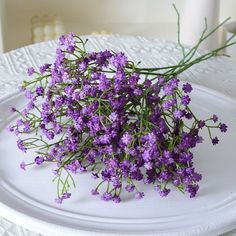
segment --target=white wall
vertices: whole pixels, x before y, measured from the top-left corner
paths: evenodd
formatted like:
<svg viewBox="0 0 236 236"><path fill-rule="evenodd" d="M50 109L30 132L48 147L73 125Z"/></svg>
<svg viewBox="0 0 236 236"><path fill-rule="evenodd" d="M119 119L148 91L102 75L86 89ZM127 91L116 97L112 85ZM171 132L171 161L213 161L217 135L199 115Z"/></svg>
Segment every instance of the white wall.
<svg viewBox="0 0 236 236"><path fill-rule="evenodd" d="M60 15L64 21L67 31L74 31L79 34L88 34L93 31L106 30L110 30L116 33L133 34L141 33L175 40L174 39L176 23L176 16L171 4L174 2L182 13L184 3L188 0L65 0L7 0L6 4L7 24L5 50L7 51L11 49L26 45L31 43L31 18L36 15L40 16L47 15ZM226 18L228 16L232 16L233 19L236 19L236 0L221 0L221 6L220 19ZM152 27L148 30L146 24L148 23ZM123 24L127 23L125 28ZM138 29L138 24L141 27ZM160 24L164 22L164 25Z"/></svg>
<svg viewBox="0 0 236 236"><path fill-rule="evenodd" d="M0 0L0 52L3 52L4 46L4 39L5 25L6 27L5 22L6 24L5 19L5 0Z"/></svg>

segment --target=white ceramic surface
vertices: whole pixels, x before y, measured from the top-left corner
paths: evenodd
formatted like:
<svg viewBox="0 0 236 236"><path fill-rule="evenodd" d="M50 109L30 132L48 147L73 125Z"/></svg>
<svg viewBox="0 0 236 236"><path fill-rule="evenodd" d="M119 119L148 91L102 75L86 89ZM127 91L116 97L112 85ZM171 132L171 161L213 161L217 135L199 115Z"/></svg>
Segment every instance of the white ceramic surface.
<svg viewBox="0 0 236 236"><path fill-rule="evenodd" d="M74 193L73 198L62 206L54 205L53 201L55 194L55 186L45 185L51 183L51 177L46 169L33 169L26 172L21 171L18 167L22 158L30 158L16 150L13 136L8 133L1 126L0 137L0 184L1 188L0 201L0 214L11 221L35 231L45 233L49 235L74 235L80 230L80 235L95 235L95 231L110 231L112 236L116 232L133 233L139 229L139 234L147 235L147 232L154 235L160 234L173 235L214 235L225 232L234 228L236 224L234 196L236 187L233 183L235 176L234 170L235 162L233 154L235 146L235 102L215 92L200 88L195 90L193 97L194 109L205 116L213 112L219 114L229 125L231 131L223 137L221 145L214 148L207 142L196 149L196 168L203 173L204 178L202 182L198 197L194 199L189 199L176 191L166 199L161 199L151 189L147 189L147 197L142 201L128 200L129 196L125 197L126 201L118 206L111 203L106 203L89 196L89 186L85 186L86 176L82 175L78 181L79 185L78 192ZM125 51L131 59L143 61L143 66L157 66L176 63L180 57L180 51L176 43L138 37L124 37L104 36L102 37L90 37L89 49L101 50L107 48L117 51ZM43 62L52 62L56 45L55 42L48 42L19 49L6 54L0 55L0 97L5 96L15 90L19 81L25 78L25 69L31 65L38 67ZM181 80L188 80L216 90L235 98L236 84L235 79L236 71L231 62L223 58L217 58L196 66L181 76ZM6 108L12 103L18 103L25 102L15 95L1 100L0 110L1 122L5 127L5 120L8 116ZM11 225L18 232L12 235L33 235L33 233L22 230L18 227ZM90 187L95 183L91 178ZM0 228L0 234L2 226L4 231L4 223ZM5 228L7 232L13 232Z"/></svg>
<svg viewBox="0 0 236 236"><path fill-rule="evenodd" d="M34 157L34 153L24 154L17 150L14 136L5 129L13 119L8 112L11 106L21 107L25 101L22 95L16 94L0 100L0 158L0 202L1 200L0 211L7 215L16 211L16 214L24 214L25 226L37 228L43 233L47 233L49 229L57 235L77 235L81 230L91 232L109 233L113 235L119 233L147 235L181 235L186 232L190 235L197 235L219 233L227 229L232 229L236 220L236 187L235 183L236 175L235 169L236 163L236 148L235 144L236 122L236 102L210 90L196 86L192 95L192 108L200 117L205 118L214 114L219 114L221 120L227 123L229 127L229 131L226 136L216 132L221 138L221 144L215 147L207 140L207 134L203 133L206 141L195 149L195 168L204 175L197 198L191 199L174 190L167 198L160 198L151 187L140 184L139 188L147 193L145 198L140 201L135 200L128 194L123 194L124 202L118 205L111 202L104 202L97 198L90 195L90 190L95 184L94 180L90 178L89 174L82 174L78 176L77 183L78 188L73 193L72 199L68 200L62 205L57 205L54 201L56 189L56 185L51 182L52 177L51 166L36 168L30 168L25 172L19 168L19 163L23 160L31 161ZM17 218L12 218L16 223L20 223ZM44 224L48 225L48 229L44 230ZM61 227L64 229L59 232L57 227Z"/></svg>

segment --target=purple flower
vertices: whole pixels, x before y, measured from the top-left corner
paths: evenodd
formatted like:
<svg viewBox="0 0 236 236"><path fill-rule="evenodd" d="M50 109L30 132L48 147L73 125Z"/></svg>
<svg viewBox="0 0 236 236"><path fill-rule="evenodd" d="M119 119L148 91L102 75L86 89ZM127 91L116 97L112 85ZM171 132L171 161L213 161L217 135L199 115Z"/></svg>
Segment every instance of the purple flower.
<svg viewBox="0 0 236 236"><path fill-rule="evenodd" d="M71 193L66 192L64 193L63 193L62 197L63 199L67 199L71 197Z"/></svg>
<svg viewBox="0 0 236 236"><path fill-rule="evenodd" d="M130 133L126 133L122 136L121 141L125 146L129 146L133 138L132 135L128 134Z"/></svg>
<svg viewBox="0 0 236 236"><path fill-rule="evenodd" d="M52 171L53 175L58 176L58 169L52 169Z"/></svg>
<svg viewBox="0 0 236 236"><path fill-rule="evenodd" d="M145 84L143 85L147 88L149 88L152 84L151 80L146 79L143 84Z"/></svg>
<svg viewBox="0 0 236 236"><path fill-rule="evenodd" d="M174 89L177 88L178 88L179 83L179 79L175 78L172 78L169 83Z"/></svg>
<svg viewBox="0 0 236 236"><path fill-rule="evenodd" d="M9 132L14 132L14 128L12 126L8 126L7 129Z"/></svg>
<svg viewBox="0 0 236 236"><path fill-rule="evenodd" d="M16 123L18 127L25 125L24 124L24 122L21 118L17 120Z"/></svg>
<svg viewBox="0 0 236 236"><path fill-rule="evenodd" d="M197 185L188 185L185 190L190 194L190 198L191 198L195 197L199 188L199 186Z"/></svg>
<svg viewBox="0 0 236 236"><path fill-rule="evenodd" d="M20 163L20 167L22 170L26 170L26 163L24 161Z"/></svg>
<svg viewBox="0 0 236 236"><path fill-rule="evenodd" d="M170 151L166 150L163 151L163 156L168 159L172 157L172 153Z"/></svg>
<svg viewBox="0 0 236 236"><path fill-rule="evenodd" d="M172 174L167 170L162 171L159 175L158 180L161 181L165 181L169 180L172 176Z"/></svg>
<svg viewBox="0 0 236 236"><path fill-rule="evenodd" d="M151 170L153 167L153 166L152 162L145 162L144 166L147 170Z"/></svg>
<svg viewBox="0 0 236 236"><path fill-rule="evenodd" d="M181 110L177 110L174 112L174 116L177 120L178 119L182 118L183 114L183 111Z"/></svg>
<svg viewBox="0 0 236 236"><path fill-rule="evenodd" d="M176 99L172 99L168 100L162 103L162 108L165 110L167 110L171 107L176 105L177 103Z"/></svg>
<svg viewBox="0 0 236 236"><path fill-rule="evenodd" d="M26 152L27 148L26 148L24 143L23 140L19 139L18 138L17 145L18 147L21 151Z"/></svg>
<svg viewBox="0 0 236 236"><path fill-rule="evenodd" d="M170 189L165 189L167 188L164 189L159 191L159 193L161 197L165 197L170 193Z"/></svg>
<svg viewBox="0 0 236 236"><path fill-rule="evenodd" d="M109 144L111 140L111 136L108 134L107 134L100 136L100 138L99 139L101 144Z"/></svg>
<svg viewBox="0 0 236 236"><path fill-rule="evenodd" d="M221 123L219 128L221 132L227 132L227 128L228 128L226 124L222 123L222 125Z"/></svg>
<svg viewBox="0 0 236 236"><path fill-rule="evenodd" d="M26 98L31 99L33 99L34 95L32 92L26 89L25 92L25 94Z"/></svg>
<svg viewBox="0 0 236 236"><path fill-rule="evenodd" d="M36 90L36 92L38 96L42 96L44 93L44 88L42 87L37 87Z"/></svg>
<svg viewBox="0 0 236 236"><path fill-rule="evenodd" d="M19 130L17 129L15 129L15 132L14 132L17 137L19 134Z"/></svg>
<svg viewBox="0 0 236 236"><path fill-rule="evenodd" d="M63 44L64 46L66 39L65 35L61 35L59 38L59 42L62 46Z"/></svg>
<svg viewBox="0 0 236 236"><path fill-rule="evenodd" d="M204 127L205 125L205 121L201 120L198 121L198 126L200 129Z"/></svg>
<svg viewBox="0 0 236 236"><path fill-rule="evenodd" d="M214 137L212 140L212 144L215 145L219 143L219 141L218 137Z"/></svg>
<svg viewBox="0 0 236 236"><path fill-rule="evenodd" d="M107 78L105 74L101 74L99 77L99 89L100 91L104 91L108 90L111 85L111 82Z"/></svg>
<svg viewBox="0 0 236 236"><path fill-rule="evenodd" d="M129 77L129 81L130 87L134 89L134 87L135 89L137 85L140 78L139 75L140 74L134 73Z"/></svg>
<svg viewBox="0 0 236 236"><path fill-rule="evenodd" d="M136 192L135 194L135 198L138 199L142 199L144 197L144 193L142 192Z"/></svg>
<svg viewBox="0 0 236 236"><path fill-rule="evenodd" d="M34 161L36 165L41 165L44 161L44 157L40 156L37 156Z"/></svg>
<svg viewBox="0 0 236 236"><path fill-rule="evenodd" d="M46 133L46 137L50 140L54 139L54 133L51 131L47 131Z"/></svg>
<svg viewBox="0 0 236 236"><path fill-rule="evenodd" d="M108 201L112 200L112 194L107 192L106 192L102 195L101 199L104 201Z"/></svg>
<svg viewBox="0 0 236 236"><path fill-rule="evenodd" d="M189 96L187 95L183 95L185 96L182 96L181 100L181 104L185 106L187 106L190 102L191 100Z"/></svg>
<svg viewBox="0 0 236 236"><path fill-rule="evenodd" d="M79 68L81 71L85 71L88 65L89 64L85 61L83 61L79 63Z"/></svg>
<svg viewBox="0 0 236 236"><path fill-rule="evenodd" d="M59 124L55 124L54 128L55 130L55 134L60 134L62 131L62 126Z"/></svg>
<svg viewBox="0 0 236 236"><path fill-rule="evenodd" d="M215 113L212 117L213 122L216 123L218 120L218 116L216 116Z"/></svg>
<svg viewBox="0 0 236 236"><path fill-rule="evenodd" d="M115 196L112 198L113 202L118 203L122 202L121 201L120 197L119 196Z"/></svg>
<svg viewBox="0 0 236 236"><path fill-rule="evenodd" d="M190 83L189 85L188 81L185 85L184 83L182 88L185 93L190 93L192 91L192 87Z"/></svg>
<svg viewBox="0 0 236 236"><path fill-rule="evenodd" d="M119 177L113 177L112 179L113 187L116 188L120 188L122 186L121 181Z"/></svg>
<svg viewBox="0 0 236 236"><path fill-rule="evenodd" d="M14 107L11 107L11 112L14 113L18 110Z"/></svg>
<svg viewBox="0 0 236 236"><path fill-rule="evenodd" d="M174 91L173 92L173 88L170 84L166 84L168 85L164 86L163 90L165 95L167 96L171 96L172 95Z"/></svg>
<svg viewBox="0 0 236 236"><path fill-rule="evenodd" d="M59 197L55 199L55 203L60 204L62 204L63 200L61 197Z"/></svg>
<svg viewBox="0 0 236 236"><path fill-rule="evenodd" d="M42 65L39 69L41 74L43 75L47 70L48 69L50 68L51 64L46 64Z"/></svg>
<svg viewBox="0 0 236 236"><path fill-rule="evenodd" d="M133 185L127 185L125 188L127 192L133 192L135 188L135 186Z"/></svg>
<svg viewBox="0 0 236 236"><path fill-rule="evenodd" d="M64 192L62 196L55 199L55 203L59 204L63 204L62 203L65 199L69 199L71 197L71 193L65 192L65 194Z"/></svg>
<svg viewBox="0 0 236 236"><path fill-rule="evenodd" d="M193 117L192 113L190 112L186 112L185 114L185 118L191 120Z"/></svg>
<svg viewBox="0 0 236 236"><path fill-rule="evenodd" d="M30 123L31 122L27 121L25 122L24 123L23 133L24 131L26 133L30 131L30 126L31 128Z"/></svg>
<svg viewBox="0 0 236 236"><path fill-rule="evenodd" d="M178 86L179 80L175 78L174 78L170 80L170 82L165 84L163 88L164 93L166 96L170 96L173 95L174 91Z"/></svg>
<svg viewBox="0 0 236 236"><path fill-rule="evenodd" d="M67 51L71 53L73 53L75 49L75 37L74 39L75 34L72 32L69 33L69 34L65 36L61 36L59 39L60 44L65 46Z"/></svg>
<svg viewBox="0 0 236 236"><path fill-rule="evenodd" d="M110 60L111 64L116 68L121 68L125 66L126 66L127 62L128 62L127 59L127 58L124 53L120 52L121 53L118 53L111 57Z"/></svg>
<svg viewBox="0 0 236 236"><path fill-rule="evenodd" d="M35 69L33 67L29 67L31 68L28 68L27 73L30 77L31 76L35 73Z"/></svg>
<svg viewBox="0 0 236 236"><path fill-rule="evenodd" d="M173 185L175 186L179 186L180 184L180 180L176 178L176 179L173 180Z"/></svg>
<svg viewBox="0 0 236 236"><path fill-rule="evenodd" d="M158 185L154 187L154 190L158 192L161 190L161 186L159 185Z"/></svg>
<svg viewBox="0 0 236 236"><path fill-rule="evenodd" d="M92 189L91 192L92 195L99 195L99 193L97 189Z"/></svg>
<svg viewBox="0 0 236 236"><path fill-rule="evenodd" d="M66 86L64 90L66 94L71 95L72 95L72 94L74 91L74 86L73 85L70 85Z"/></svg>
<svg viewBox="0 0 236 236"><path fill-rule="evenodd" d="M142 90L141 88L137 88L134 90L134 94L137 96L141 96L143 91Z"/></svg>
<svg viewBox="0 0 236 236"><path fill-rule="evenodd" d="M28 111L33 110L35 107L35 105L33 101L30 101L27 105L26 107Z"/></svg>
<svg viewBox="0 0 236 236"><path fill-rule="evenodd" d="M82 166L79 168L79 169L81 173L87 172L87 168Z"/></svg>
<svg viewBox="0 0 236 236"><path fill-rule="evenodd" d="M117 112L112 112L109 116L110 119L114 122L118 120L118 116Z"/></svg>
<svg viewBox="0 0 236 236"><path fill-rule="evenodd" d="M94 179L98 179L99 177L98 173L92 172L91 177Z"/></svg>

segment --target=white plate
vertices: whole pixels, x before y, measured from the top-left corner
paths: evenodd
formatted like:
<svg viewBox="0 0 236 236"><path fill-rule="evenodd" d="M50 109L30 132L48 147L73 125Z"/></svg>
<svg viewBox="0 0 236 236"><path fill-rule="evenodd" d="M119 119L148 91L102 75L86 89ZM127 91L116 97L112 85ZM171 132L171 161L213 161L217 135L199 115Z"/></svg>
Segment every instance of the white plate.
<svg viewBox="0 0 236 236"><path fill-rule="evenodd" d="M196 198L190 199L187 195L183 195L176 189L166 198L162 198L149 186L140 185L141 190L145 191L146 195L143 200L136 200L128 193L123 196L124 200L121 204L100 201L99 197L90 196L90 190L97 184L86 174L81 174L77 177L77 187L73 192L72 198L59 205L53 203L56 195L56 186L52 182L51 166L37 168L31 167L25 172L20 169L19 165L22 160L28 161L33 158L33 153L25 154L16 149L16 138L5 129L15 117L10 116L9 109L12 106L22 107L25 103L24 97L20 94L14 94L0 100L0 214L14 222L41 233L55 235L102 235L106 233L112 235L118 234L127 235L213 235L225 232L234 228L236 221L236 133L236 102L217 92L195 85L192 95L192 108L200 117L205 118L217 113L222 121L228 124L229 130L227 134L221 134L217 130L214 134L219 136L221 143L214 148L204 132L205 142L197 147L194 151L195 156L194 161L196 169L203 175L203 179L200 183L200 189Z"/></svg>

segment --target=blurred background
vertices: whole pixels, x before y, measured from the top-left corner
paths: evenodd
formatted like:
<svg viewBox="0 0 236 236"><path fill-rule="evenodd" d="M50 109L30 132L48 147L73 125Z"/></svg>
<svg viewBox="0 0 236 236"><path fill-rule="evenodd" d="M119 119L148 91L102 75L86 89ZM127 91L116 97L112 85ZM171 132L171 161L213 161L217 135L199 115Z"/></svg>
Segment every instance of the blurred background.
<svg viewBox="0 0 236 236"><path fill-rule="evenodd" d="M208 49L213 45L222 43L229 35L236 32L236 0L135 0L35 0L0 0L0 52L6 52L10 50L30 44L47 40L56 39L60 35L67 32L73 31L79 35L102 34L137 35L151 37L157 37L164 39L176 41L177 19L176 14L171 3L175 3L180 13L182 20L181 22L183 43L190 44L199 36L203 26L203 20L204 16L209 17L209 28L231 15L230 24L227 24L205 48Z"/></svg>

